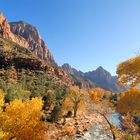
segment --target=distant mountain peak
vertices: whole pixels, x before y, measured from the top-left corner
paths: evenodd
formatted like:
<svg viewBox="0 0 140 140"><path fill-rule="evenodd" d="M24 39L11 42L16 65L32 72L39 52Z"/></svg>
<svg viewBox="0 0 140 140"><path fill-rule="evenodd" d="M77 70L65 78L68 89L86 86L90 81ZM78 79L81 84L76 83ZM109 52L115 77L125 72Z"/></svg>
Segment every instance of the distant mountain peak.
<svg viewBox="0 0 140 140"><path fill-rule="evenodd" d="M7 19L5 18L1 12L0 13L0 41L1 45L0 50L0 61L0 68L7 68L13 67L17 70L22 69L28 69L32 71L30 72L35 72L39 71L44 74L52 77L56 77L55 82L60 82L60 84L68 85L72 85L73 83L64 70L57 65L53 57L46 44L43 40L39 34L38 30L32 25L28 23L23 21L13 22L9 23ZM7 48L9 49L5 49L5 45Z"/></svg>
<svg viewBox="0 0 140 140"><path fill-rule="evenodd" d="M94 71L107 71L101 66L100 66Z"/></svg>
<svg viewBox="0 0 140 140"><path fill-rule="evenodd" d="M67 63L62 66L62 67L66 72L74 77L78 84L79 83L84 83L80 85L84 85L85 89L86 87L89 88L94 88L96 86L109 90L117 92L122 90L120 89L122 88L117 87L116 85L117 81L117 77L115 76L113 76L106 70L101 66L100 66L95 70L84 73L75 69L76 68L73 68L68 64Z"/></svg>
<svg viewBox="0 0 140 140"><path fill-rule="evenodd" d="M101 66L100 66L94 71L99 71L109 73L110 75L112 74Z"/></svg>
<svg viewBox="0 0 140 140"><path fill-rule="evenodd" d="M62 67L71 68L72 68L68 63L64 63L62 66Z"/></svg>
<svg viewBox="0 0 140 140"><path fill-rule="evenodd" d="M101 66L100 66L95 70L100 69L105 69Z"/></svg>

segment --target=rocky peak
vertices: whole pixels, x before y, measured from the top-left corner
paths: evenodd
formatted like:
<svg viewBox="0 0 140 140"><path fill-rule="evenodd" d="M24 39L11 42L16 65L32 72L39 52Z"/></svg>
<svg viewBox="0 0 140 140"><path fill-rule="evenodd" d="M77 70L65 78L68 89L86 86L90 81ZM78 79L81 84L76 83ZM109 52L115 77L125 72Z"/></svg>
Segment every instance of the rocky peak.
<svg viewBox="0 0 140 140"><path fill-rule="evenodd" d="M107 74L111 76L111 74L101 66L100 66L95 70L91 72L102 73Z"/></svg>
<svg viewBox="0 0 140 140"><path fill-rule="evenodd" d="M1 12L0 13L0 37L8 39L20 45L21 46L26 47L24 48L28 48L29 45L25 39L21 37L16 36L11 32L10 27L10 26L7 19L5 18Z"/></svg>
<svg viewBox="0 0 140 140"><path fill-rule="evenodd" d="M116 92L121 91L125 88L123 87L117 87L116 85L117 81L117 77L115 76L113 76L106 70L101 66L100 66L95 70L84 73L85 72L78 71L74 68L73 68L68 64L64 64L62 67L67 73L68 74L73 76L71 77L75 79L75 83L79 83L77 85L79 84L82 88L86 88L89 89L87 88L101 87L107 90L115 91Z"/></svg>
<svg viewBox="0 0 140 140"><path fill-rule="evenodd" d="M85 73L85 77L93 82L94 82L99 86L105 89L111 90L113 91L117 91L121 90L116 86L117 81L117 77L113 76L106 70L102 67L101 66L96 69L96 70Z"/></svg>
<svg viewBox="0 0 140 140"><path fill-rule="evenodd" d="M62 65L62 68L69 74L74 74L74 70L75 71L68 63L66 63Z"/></svg>
<svg viewBox="0 0 140 140"><path fill-rule="evenodd" d="M100 66L95 70L98 71L105 71L105 69L101 66Z"/></svg>
<svg viewBox="0 0 140 140"><path fill-rule="evenodd" d="M92 82L84 78L84 73L75 69L76 68L72 68L69 64L65 63L67 64L63 64L62 67L65 72L70 76L68 77L72 77L70 78L75 82L73 83L81 88L88 89L96 87L96 85Z"/></svg>
<svg viewBox="0 0 140 140"><path fill-rule="evenodd" d="M0 13L0 21L4 21L5 19L1 11Z"/></svg>
<svg viewBox="0 0 140 140"><path fill-rule="evenodd" d="M91 72L92 74L93 72L93 76L95 72L96 75L97 76L102 79L111 80L112 80L112 75L106 70L101 66L99 66L96 70Z"/></svg>
<svg viewBox="0 0 140 140"><path fill-rule="evenodd" d="M40 36L37 29L33 26L32 25L22 21L16 22L8 23L7 19L4 17L2 13L0 13L0 42L2 47L0 47L0 61L0 68L5 68L8 66L13 66L16 68L20 69L20 68L33 70L36 71L41 71L48 74L53 77L55 76L57 78L65 85L72 85L73 81L69 78L66 72L60 67L56 64L52 55L48 49L47 46ZM4 44L8 44L8 46L6 45Z"/></svg>
<svg viewBox="0 0 140 140"><path fill-rule="evenodd" d="M67 63L66 63L62 65L62 67L70 69L72 67Z"/></svg>
<svg viewBox="0 0 140 140"><path fill-rule="evenodd" d="M21 21L17 21L19 22L14 22L10 23L10 28L12 32L13 33L17 35L17 36L21 36L23 38L27 41L29 45L28 49L32 52L37 56L42 59L50 63L55 63L54 59L52 55L48 49L47 46L40 36L38 30L32 25L28 23Z"/></svg>
<svg viewBox="0 0 140 140"><path fill-rule="evenodd" d="M16 22L8 23L8 20L4 17L2 13L0 11L0 37L10 40L15 43L18 44L23 47L28 49L29 50L38 57L44 60L48 63L52 64L56 64L52 55L48 49L47 46L40 36L36 28L33 26L27 23L22 21Z"/></svg>

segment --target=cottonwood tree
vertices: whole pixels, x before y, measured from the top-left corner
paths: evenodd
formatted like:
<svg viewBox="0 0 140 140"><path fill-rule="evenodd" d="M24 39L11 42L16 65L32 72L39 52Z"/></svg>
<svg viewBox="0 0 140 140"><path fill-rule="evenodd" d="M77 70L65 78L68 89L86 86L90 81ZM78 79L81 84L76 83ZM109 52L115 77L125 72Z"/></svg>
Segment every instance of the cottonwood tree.
<svg viewBox="0 0 140 140"><path fill-rule="evenodd" d="M140 116L140 90L135 88L131 88L127 90L126 91L121 93L121 97L117 104L117 106L116 111L122 113L126 112L127 113L134 113Z"/></svg>
<svg viewBox="0 0 140 140"><path fill-rule="evenodd" d="M103 89L99 88L95 88L88 91L88 92L94 102L98 103L101 99L103 99L105 92Z"/></svg>
<svg viewBox="0 0 140 140"><path fill-rule="evenodd" d="M69 89L69 93L64 102L65 109L66 108L72 109L70 108L72 108L74 113L74 117L78 116L77 115L77 113L78 109L82 106L85 106L85 97L84 99L85 95L84 93L86 92L84 90L80 89L77 87L70 87Z"/></svg>
<svg viewBox="0 0 140 140"><path fill-rule="evenodd" d="M120 95L122 95L118 103L117 107L117 111L122 112L127 112L132 113L134 112L138 114L140 113L139 107L140 105L140 92L139 88L136 87L139 86L140 82L140 56L136 56L136 57L130 59L118 65L117 70L118 77L119 83L119 84L124 85L130 85L130 87L134 87L127 90Z"/></svg>
<svg viewBox="0 0 140 140"><path fill-rule="evenodd" d="M118 79L118 85L129 85L130 87L130 89L128 89L124 92L121 93L121 96L119 101L118 101L116 110L119 112L124 113L130 113L131 115L135 114L139 119L140 115L140 108L139 110L140 102L140 91L138 87L140 84L140 57L139 55L135 57L123 62L122 63L118 65L117 69Z"/></svg>
<svg viewBox="0 0 140 140"><path fill-rule="evenodd" d="M139 85L140 83L140 56L137 56L135 57L123 62L117 66L118 82L119 80L118 84L121 85L129 85L133 87Z"/></svg>
<svg viewBox="0 0 140 140"><path fill-rule="evenodd" d="M40 121L41 116L42 104L42 100L38 98L33 98L32 100L28 100L24 102L21 100L16 99L16 100L13 101L6 105L5 111L0 110L0 127L3 133L3 139L8 140L16 139L21 140L25 139L32 140L36 140L34 139L41 140L45 139L45 128L44 124Z"/></svg>

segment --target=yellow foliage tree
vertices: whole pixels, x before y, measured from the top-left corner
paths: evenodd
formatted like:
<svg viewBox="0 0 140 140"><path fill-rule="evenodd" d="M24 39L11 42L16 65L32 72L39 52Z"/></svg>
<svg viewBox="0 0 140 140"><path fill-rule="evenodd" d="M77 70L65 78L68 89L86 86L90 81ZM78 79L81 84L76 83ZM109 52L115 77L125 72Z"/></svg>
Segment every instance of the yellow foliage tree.
<svg viewBox="0 0 140 140"><path fill-rule="evenodd" d="M5 99L4 93L1 89L0 91L0 107L2 107L4 103L4 97Z"/></svg>
<svg viewBox="0 0 140 140"><path fill-rule="evenodd" d="M45 139L45 128L44 124L40 121L41 115L42 104L42 100L38 98L33 98L32 100L28 100L24 102L21 100L15 100L6 105L6 108L4 113L3 111L0 115L0 126L2 129L4 135L3 139L8 140L13 140L11 139L20 140L41 140Z"/></svg>
<svg viewBox="0 0 140 140"><path fill-rule="evenodd" d="M121 96L119 101L118 102L116 110L118 112L124 112L130 114L136 113L134 114L138 116L136 117L140 117L140 90L137 88L136 87L140 85L140 56L136 56L136 57L130 59L118 65L117 69L118 79L118 85L130 85L131 87L131 88L126 90L126 91L121 93ZM127 125L129 129L130 128L130 124L126 123L123 124Z"/></svg>
<svg viewBox="0 0 140 140"><path fill-rule="evenodd" d="M89 90L89 94L90 94L92 100L96 103L97 103L103 98L105 91L103 89L99 88L97 88Z"/></svg>
<svg viewBox="0 0 140 140"><path fill-rule="evenodd" d="M118 84L121 85L128 85L128 84L132 86L136 86L136 85L140 84L140 56L136 56L136 57L130 59L126 61L121 63L122 64L119 64L117 68L118 80L119 81Z"/></svg>
<svg viewBox="0 0 140 140"><path fill-rule="evenodd" d="M96 91L90 90L89 93L91 97L92 100L96 103L100 102L99 101L98 92Z"/></svg>
<svg viewBox="0 0 140 140"><path fill-rule="evenodd" d="M119 112L124 112L128 113L126 112L133 113L137 113L139 116L140 110L140 90L135 88L131 88L126 91L121 93L121 97L119 101L118 100L117 109L115 109Z"/></svg>
<svg viewBox="0 0 140 140"><path fill-rule="evenodd" d="M74 117L76 117L78 109L83 108L86 106L85 97L84 99L86 91L83 90L78 88L79 87L70 87L69 90L69 94L67 98L65 99L64 103L63 107L64 105L64 108L71 109L69 110L73 109L74 115Z"/></svg>
<svg viewBox="0 0 140 140"><path fill-rule="evenodd" d="M1 89L0 92L0 117L2 115L3 111L2 106L3 108L4 102L4 93ZM3 137L3 132L0 126L0 139L4 138Z"/></svg>

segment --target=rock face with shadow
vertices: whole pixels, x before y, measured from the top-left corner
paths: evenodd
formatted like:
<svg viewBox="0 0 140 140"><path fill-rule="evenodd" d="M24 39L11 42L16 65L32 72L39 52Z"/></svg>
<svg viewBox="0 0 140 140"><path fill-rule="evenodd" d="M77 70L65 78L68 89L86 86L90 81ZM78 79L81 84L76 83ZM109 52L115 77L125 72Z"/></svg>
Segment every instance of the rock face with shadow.
<svg viewBox="0 0 140 140"><path fill-rule="evenodd" d="M62 68L58 66L53 57L47 46L39 34L38 30L32 25L22 21L8 23L8 20L4 17L2 13L0 11L0 46L1 44L0 53L0 57L1 61L0 63L0 67L14 66L14 67L27 69L34 70L41 70L45 72L47 69L52 76L55 75L60 79L61 79L64 84L70 85L74 84L72 80Z"/></svg>
<svg viewBox="0 0 140 140"><path fill-rule="evenodd" d="M80 88L87 89L95 88L96 87L96 83L93 82L88 79L86 79L84 73L75 69L76 68L72 68L69 64L65 64L63 65L62 66L62 67L69 76L69 78L70 76L72 80L73 79L75 85L79 86Z"/></svg>
<svg viewBox="0 0 140 140"><path fill-rule="evenodd" d="M4 38L12 41L20 45L21 46L25 47L23 48L28 48L29 46L28 42L23 38L18 36L17 36L11 32L10 26L7 19L5 18L1 12L0 13L0 36Z"/></svg>
<svg viewBox="0 0 140 140"><path fill-rule="evenodd" d="M97 70L90 71L85 73L77 70L74 68L72 68L69 64L65 64L61 67L66 71L66 73L74 79L76 84L79 85L83 88L89 89L91 88L100 87L106 89L104 90L109 90L113 92L119 92L125 90L125 87L117 87L116 85L117 81L117 77L116 76L112 76L109 72L102 67L101 66L96 69Z"/></svg>
<svg viewBox="0 0 140 140"><path fill-rule="evenodd" d="M37 29L32 25L22 21L16 22L14 22L8 23L8 20L4 17L2 13L0 11L0 36L6 39L10 40L23 47L28 49L34 54L38 57L44 60L48 63L55 63L54 59L52 55L47 47L47 46L39 34Z"/></svg>
<svg viewBox="0 0 140 140"><path fill-rule="evenodd" d="M29 45L28 44L28 49L34 54L40 58L48 62L49 63L55 63L54 59L52 55L48 49L47 46L43 40L40 36L37 29L32 25L22 21L17 21L19 22L11 22L10 25L10 29L12 33L16 35L25 39Z"/></svg>
<svg viewBox="0 0 140 140"><path fill-rule="evenodd" d="M28 68L33 69L31 68L38 69L36 68L42 69L42 67L39 61L42 60L48 64L52 72L65 82L71 83L69 84L72 85L77 85L81 88L88 89L99 87L115 92L119 92L125 89L124 87L117 87L116 85L117 81L117 77L112 75L107 71L101 67L97 68L96 70L84 73L84 72L79 71L74 68L72 68L69 64L65 64L61 67L58 66L55 61L52 55L47 46L39 34L38 30L32 25L22 21L8 23L8 20L4 17L2 13L0 11L0 37L10 41L22 47L20 47L21 51L24 48L28 50L25 50L30 52L35 56L41 60L37 61L34 58L30 59L27 57L23 59L23 57L19 56L14 56L14 54L11 56L15 58L10 58L6 56L6 61L5 59L3 55L4 55L4 53L0 54L2 56L0 57L3 62L8 63L13 65L13 63L18 67L24 67L28 66ZM16 49L20 49L16 47L15 51L16 53ZM9 58L10 59L8 61L7 58Z"/></svg>

